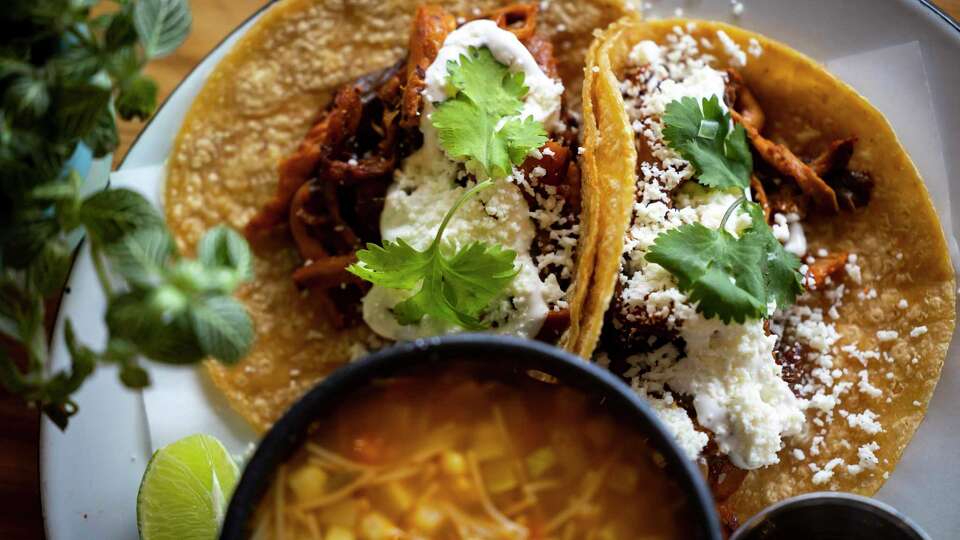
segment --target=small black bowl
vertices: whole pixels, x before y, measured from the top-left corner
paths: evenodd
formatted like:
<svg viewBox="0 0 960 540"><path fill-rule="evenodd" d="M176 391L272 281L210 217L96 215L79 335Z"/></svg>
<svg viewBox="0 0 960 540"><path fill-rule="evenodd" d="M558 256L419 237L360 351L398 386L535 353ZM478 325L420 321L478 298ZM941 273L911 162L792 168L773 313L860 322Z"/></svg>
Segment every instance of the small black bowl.
<svg viewBox="0 0 960 540"><path fill-rule="evenodd" d="M696 540L721 540L719 522L709 490L695 466L683 453L647 404L611 373L560 349L535 341L485 334L461 334L406 342L381 350L337 370L317 385L287 411L268 432L246 466L230 502L221 532L220 540L241 540L249 537L251 519L261 498L273 480L276 469L300 447L311 424L327 412L336 409L343 398L377 379L417 372L423 369L449 367L451 360L492 365L501 371L524 376L532 369L553 376L562 384L601 398L612 414L635 425L639 432L647 435L650 446L664 456L667 471L687 496Z"/></svg>

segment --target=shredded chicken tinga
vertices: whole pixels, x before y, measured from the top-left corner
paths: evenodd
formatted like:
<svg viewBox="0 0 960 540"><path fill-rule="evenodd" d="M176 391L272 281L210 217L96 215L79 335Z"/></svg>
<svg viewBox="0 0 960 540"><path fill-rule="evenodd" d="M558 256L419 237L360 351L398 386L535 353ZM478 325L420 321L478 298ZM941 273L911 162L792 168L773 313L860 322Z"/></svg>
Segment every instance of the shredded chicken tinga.
<svg viewBox="0 0 960 540"><path fill-rule="evenodd" d="M526 377L479 375L469 368L452 368L446 371L386 380L349 398L314 427L302 448L280 468L256 515L252 538L259 540L280 538L445 539L669 539L690 537L686 499L663 468L661 459L631 426L618 422L602 404L578 391Z"/></svg>
<svg viewBox="0 0 960 540"><path fill-rule="evenodd" d="M591 99L584 107L587 154L584 167L608 193L612 209L602 215L600 227L612 233L600 245L577 351L602 363L629 382L651 404L707 478L728 531L766 505L798 493L828 489L871 494L885 481L917 426L937 380L954 324L955 287L942 235L921 179L884 118L855 92L806 57L768 38L721 23L679 20L647 22L629 16L606 30L591 47L586 70Z"/></svg>
<svg viewBox="0 0 960 540"><path fill-rule="evenodd" d="M371 285L345 269L357 261L356 252L368 244L381 242L380 222L387 192L401 163L424 144L421 128L426 70L435 61L446 37L468 20L457 21L453 14L436 5L423 5L417 9L410 35L407 57L389 68L364 76L338 90L334 98L301 143L299 148L280 164L277 194L246 224L246 236L255 244L279 231L289 231L303 263L291 276L299 289L312 291L338 328L361 323L360 301ZM580 173L576 160L578 145L573 118L565 108L561 113L564 128L556 131L536 155L528 158L518 167L529 183L523 194L533 213L546 204L562 206L562 214L552 224L538 230L531 252L535 257L559 251L556 234L562 227L577 227L581 215ZM552 44L537 29L537 7L533 4L513 4L473 19L489 19L516 36L549 78L560 78ZM570 325L570 304L566 302L550 311L536 338L555 343ZM572 269L553 261L540 264L541 278L554 274L562 290L568 290L574 275ZM469 173L457 180L464 185L477 179Z"/></svg>

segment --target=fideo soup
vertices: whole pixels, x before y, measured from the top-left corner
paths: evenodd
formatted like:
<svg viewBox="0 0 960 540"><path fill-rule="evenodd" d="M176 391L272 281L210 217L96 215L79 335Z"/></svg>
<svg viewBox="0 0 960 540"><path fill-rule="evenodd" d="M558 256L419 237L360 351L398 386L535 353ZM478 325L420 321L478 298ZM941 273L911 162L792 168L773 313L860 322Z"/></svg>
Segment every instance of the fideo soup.
<svg viewBox="0 0 960 540"><path fill-rule="evenodd" d="M301 448L278 470L254 517L252 537L258 540L509 539L667 539L692 537L692 527L686 497L664 468L663 460L636 430L616 420L600 401L579 391L551 382L549 376L491 374L461 366L443 372L383 379L344 400L332 414L315 422Z"/></svg>

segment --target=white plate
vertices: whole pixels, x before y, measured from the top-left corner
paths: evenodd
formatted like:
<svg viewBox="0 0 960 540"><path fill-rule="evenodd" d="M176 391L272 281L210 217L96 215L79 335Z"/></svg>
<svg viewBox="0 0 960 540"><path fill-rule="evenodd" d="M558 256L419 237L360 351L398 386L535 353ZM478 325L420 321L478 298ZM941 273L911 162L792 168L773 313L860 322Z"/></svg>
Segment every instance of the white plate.
<svg viewBox="0 0 960 540"><path fill-rule="evenodd" d="M735 18L729 0L677 1L653 1L649 13L670 17L679 6L685 16L726 20L772 36L817 59L827 61L916 41L922 51L923 65L913 70L917 85L903 80L897 98L903 102L875 103L888 115L927 179L941 177L941 186L930 186L940 212L949 220L949 208L960 203L960 187L944 179L960 175L960 72L960 27L921 0L805 0L746 0L743 15ZM76 396L81 411L64 434L44 419L41 436L41 470L43 502L47 535L50 540L130 539L137 538L135 501L140 478L153 446L162 441L152 441L142 394L122 389L114 369L102 366ZM960 528L960 513L956 512L956 494L960 489L960 468L952 462L960 443L954 415L960 404L960 347L955 340L927 417L890 480L878 495L915 519L935 538L951 538ZM137 140L119 169L124 171L163 164L183 117L210 70L253 20L241 26L200 64L173 93ZM105 304L88 257L82 252L70 279L58 321L53 353L53 368L61 369L70 363L61 339L63 319L69 316L83 342L100 347L106 335L101 316ZM180 408L171 403L163 421L194 418L198 403L209 399L200 384L187 385ZM945 145L917 144L930 138L924 117L896 114L897 105L916 103L921 114L929 100L932 95L931 116ZM850 82L870 85L870 77L885 74L886 65L874 65L865 70L841 61L830 63ZM114 183L138 189L155 202L160 202L160 181L117 178ZM229 413L224 413L222 426L214 426L219 435L229 438L234 449L251 435L233 426ZM960 237L960 220L954 220L948 234ZM204 412L220 409L219 403L203 404ZM945 164L937 164L938 152L944 152ZM921 78L925 67L930 93ZM910 54L905 48L890 50Z"/></svg>

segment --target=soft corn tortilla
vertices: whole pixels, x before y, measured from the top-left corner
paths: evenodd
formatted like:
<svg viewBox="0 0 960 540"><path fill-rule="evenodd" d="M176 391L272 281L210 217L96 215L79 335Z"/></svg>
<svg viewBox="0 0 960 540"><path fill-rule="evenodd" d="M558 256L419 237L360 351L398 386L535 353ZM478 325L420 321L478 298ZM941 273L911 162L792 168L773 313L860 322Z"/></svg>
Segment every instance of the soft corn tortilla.
<svg viewBox="0 0 960 540"><path fill-rule="evenodd" d="M181 250L190 253L205 230L223 222L240 229L274 193L277 181L277 163L294 150L336 88L368 72L388 66L404 55L416 1L334 1L288 0L273 6L221 61L204 86L185 119L168 162L165 207L167 220ZM306 390L357 353L380 343L364 325L347 330L335 330L311 297L296 290L290 277L299 260L291 245L256 257L254 281L237 293L252 315L258 339L248 357L232 368L211 362L206 365L214 382L236 410L258 429L264 430ZM567 105L579 110L584 55L595 29L604 27L625 13L623 6L616 0L553 0L538 16L538 29L552 39L567 93ZM579 310L587 290L575 284L589 278L599 193L584 184L581 244L577 276L571 292L572 324L562 343L572 345L578 332ZM507 2L436 1L455 14L477 15Z"/></svg>
<svg viewBox="0 0 960 540"><path fill-rule="evenodd" d="M683 20L642 21L632 16L610 26L592 46L588 58L584 113L587 170L609 208L600 215L600 237L590 296L585 307L577 352L587 357L594 351L619 270L620 256L634 198L636 154L634 138L618 86L631 48L646 38L661 43L674 26L695 22L691 36L712 40L718 69L731 65L715 35L723 29L745 52L752 37L764 48L761 57L748 56L747 66L739 70L763 107L767 120L765 134L802 155L814 155L833 139L858 136L851 168L869 171L876 182L871 202L862 210L804 222L811 253L820 248L858 253L862 272L862 291L876 290L878 298L858 300L854 289L846 297L835 326L842 337L838 345L854 344L861 350L886 350L893 358L891 380L880 375L876 359L870 363L870 382L884 392L878 399L859 392L855 386L838 407L854 413L869 409L878 415L885 431L868 438L835 412L833 425L827 426L826 443L814 460L821 465L839 456L846 464L858 463L857 446L872 440L879 444L877 468L854 475L840 467L830 482L814 486L808 466L812 433L787 442L779 464L752 472L730 502L741 521L771 503L800 493L829 489L873 495L893 469L921 420L935 387L954 328L956 286L942 231L923 181L884 116L855 91L807 57L772 39L721 23ZM848 355L838 355L835 362L854 374L864 368ZM901 338L892 344L878 342L877 330L897 330ZM790 451L795 447L807 454L807 460L796 460ZM911 330L923 324L928 333L910 338ZM910 306L905 310L896 306L904 298Z"/></svg>

